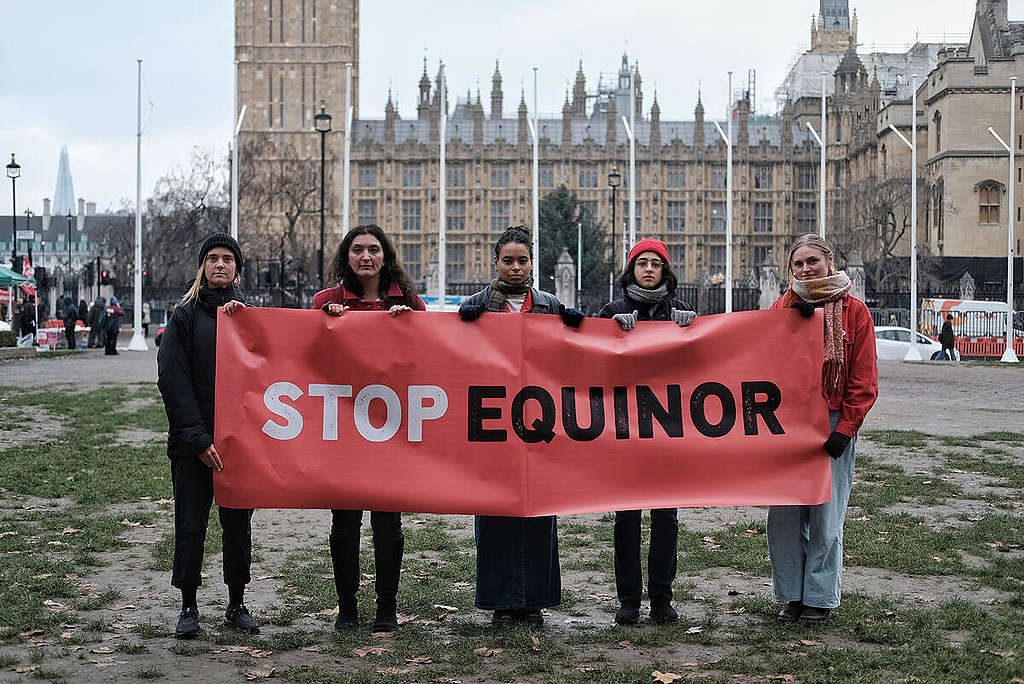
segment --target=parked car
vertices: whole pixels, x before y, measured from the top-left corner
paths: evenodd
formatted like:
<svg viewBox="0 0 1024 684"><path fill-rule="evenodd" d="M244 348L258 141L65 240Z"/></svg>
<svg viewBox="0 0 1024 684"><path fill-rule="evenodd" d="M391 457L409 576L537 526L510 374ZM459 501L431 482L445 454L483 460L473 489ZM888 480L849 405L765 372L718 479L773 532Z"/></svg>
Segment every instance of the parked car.
<svg viewBox="0 0 1024 684"><path fill-rule="evenodd" d="M929 360L938 352L942 352L942 346L939 342L907 328L890 326L880 326L875 328L876 344L876 351L878 359L899 360L904 360L910 347L912 339L916 339L917 348L923 360ZM959 360L959 353L954 349L954 360Z"/></svg>

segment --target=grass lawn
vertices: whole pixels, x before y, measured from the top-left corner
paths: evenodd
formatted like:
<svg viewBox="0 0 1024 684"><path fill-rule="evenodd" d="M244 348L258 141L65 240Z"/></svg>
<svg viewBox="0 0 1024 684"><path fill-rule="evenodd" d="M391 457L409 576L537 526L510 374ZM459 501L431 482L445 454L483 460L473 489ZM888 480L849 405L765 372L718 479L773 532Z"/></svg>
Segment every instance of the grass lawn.
<svg viewBox="0 0 1024 684"><path fill-rule="evenodd" d="M475 570L471 517L405 514L406 553L399 596L402 625L393 635L373 635L367 627L338 635L332 628L336 604L326 540L329 515L298 511L258 511L255 517L253 579L249 602L264 626L258 636L241 635L221 626L220 535L215 513L206 539L206 583L200 596L205 634L191 642L176 641L171 635L178 605L168 583L173 543L170 471L161 437L167 426L155 385L140 382L77 393L0 389L0 429L33 435L27 442L0 450L0 680L86 681L205 677L214 681L278 679L295 682L666 682L694 678L714 682L779 681L832 682L1007 682L1024 681L1024 433L1000 432L954 438L891 430L862 433L845 537L846 571L843 604L822 627L776 623L777 605L771 597L764 509L711 509L681 514L675 603L682 619L674 625L621 628L611 624L616 605L610 515L566 516L559 521L564 603L548 612L544 630L490 628L489 615L473 608ZM367 524L362 555L361 609L372 618L373 564ZM44 418L49 429L32 431Z"/></svg>

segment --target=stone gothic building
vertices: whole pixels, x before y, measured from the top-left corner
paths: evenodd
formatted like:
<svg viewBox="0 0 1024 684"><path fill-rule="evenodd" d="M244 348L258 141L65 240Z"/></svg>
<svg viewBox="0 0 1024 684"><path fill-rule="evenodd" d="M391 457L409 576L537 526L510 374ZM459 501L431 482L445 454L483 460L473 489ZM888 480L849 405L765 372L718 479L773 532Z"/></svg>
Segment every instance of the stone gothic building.
<svg viewBox="0 0 1024 684"><path fill-rule="evenodd" d="M426 280L436 255L438 225L439 121L442 108L447 112L446 258L448 283L490 278L490 248L496 235L508 225L531 222L532 146L527 121L532 116L523 93L505 93L500 65L495 64L489 95L449 90L443 103L440 96L440 70L432 78L425 60L419 78L416 118L400 118L390 93L380 116L358 114L359 0L236 0L236 57L239 63L238 102L248 106L242 138L273 140L277 152L311 160L319 158L319 136L313 132L312 117L322 100L336 122L327 138L330 217L328 251L339 241L345 98L345 63L353 63L350 224L376 222L392 233L404 264L415 280ZM971 126L968 102L980 92L990 93L993 118L1005 71L1020 69L1022 57L1005 22L1006 0L978 0L979 16L995 7L996 29L976 24L970 47L949 49L942 43L918 43L906 53L857 53L857 17L850 18L846 0L820 0L819 16L812 22L811 49L799 58L777 93L781 104L779 116L752 116L749 99L741 97L734 109L733 277L744 278L753 267L785 257L784 248L795 234L818 231L819 148L804 124L819 125L822 69L828 70L827 191L828 224L840 220L843 187L852 181L884 173L900 156L888 130L890 120L909 136L909 72L920 72L919 132L922 148L934 139L931 120L944 122L943 143L918 159L932 177L940 177L951 200L951 166L963 163L963 154L952 152L957 131ZM615 82L588 85L581 62L558 117L541 117L538 123L541 194L565 184L608 231L614 230L607 174L615 167L623 174L614 228L618 245L627 216L628 139L619 114L629 111L629 79L636 78L637 234L665 240L681 282L723 275L725 267L726 149L696 92L692 118L663 118L656 93L646 101L638 68L624 55ZM926 234L939 250L972 251L977 242L950 238L952 217L934 218L946 227L940 239L937 228ZM979 58L989 66L992 83L977 84ZM998 182L994 155L983 155ZM940 102L964 101L959 113ZM955 72L962 85L946 87ZM988 186L972 191L993 198Z"/></svg>

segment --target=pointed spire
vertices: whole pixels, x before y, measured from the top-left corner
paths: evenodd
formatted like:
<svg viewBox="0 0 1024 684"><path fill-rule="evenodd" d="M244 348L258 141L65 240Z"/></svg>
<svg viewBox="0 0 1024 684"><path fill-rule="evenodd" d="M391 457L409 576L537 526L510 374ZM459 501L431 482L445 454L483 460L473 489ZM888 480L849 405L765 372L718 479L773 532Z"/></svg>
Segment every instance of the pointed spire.
<svg viewBox="0 0 1024 684"><path fill-rule="evenodd" d="M586 95L585 76L583 72L582 60L580 58L573 88L572 101L572 111L574 115L581 116L586 114Z"/></svg>
<svg viewBox="0 0 1024 684"><path fill-rule="evenodd" d="M491 120L503 118L503 101L502 78L500 72L499 63L497 59L495 61L495 70L492 79L491 104Z"/></svg>

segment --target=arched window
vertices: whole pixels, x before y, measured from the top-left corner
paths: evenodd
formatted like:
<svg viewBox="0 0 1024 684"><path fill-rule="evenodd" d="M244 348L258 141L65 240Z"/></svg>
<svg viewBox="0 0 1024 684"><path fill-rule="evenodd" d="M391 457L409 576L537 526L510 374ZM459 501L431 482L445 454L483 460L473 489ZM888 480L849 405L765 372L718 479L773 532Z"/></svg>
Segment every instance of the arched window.
<svg viewBox="0 0 1024 684"><path fill-rule="evenodd" d="M980 182L975 188L979 196L979 223L984 224L998 224L1000 220L1000 202L1003 185L997 181L991 180Z"/></svg>
<svg viewBox="0 0 1024 684"><path fill-rule="evenodd" d="M942 118L940 112L936 111L933 118L935 133L935 151L937 152L941 151L941 124Z"/></svg>

